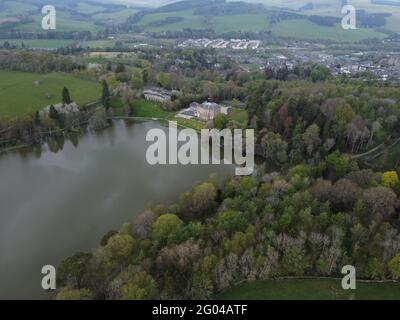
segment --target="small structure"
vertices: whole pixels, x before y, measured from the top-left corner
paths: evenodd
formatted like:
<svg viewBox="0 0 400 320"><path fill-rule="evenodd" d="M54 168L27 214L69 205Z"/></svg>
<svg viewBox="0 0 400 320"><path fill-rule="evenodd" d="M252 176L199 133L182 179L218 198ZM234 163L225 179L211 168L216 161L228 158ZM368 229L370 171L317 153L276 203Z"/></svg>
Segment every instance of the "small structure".
<svg viewBox="0 0 400 320"><path fill-rule="evenodd" d="M143 92L143 94L146 100L151 101L153 101L163 103L167 102L172 100L172 93L166 90L157 88L146 88Z"/></svg>

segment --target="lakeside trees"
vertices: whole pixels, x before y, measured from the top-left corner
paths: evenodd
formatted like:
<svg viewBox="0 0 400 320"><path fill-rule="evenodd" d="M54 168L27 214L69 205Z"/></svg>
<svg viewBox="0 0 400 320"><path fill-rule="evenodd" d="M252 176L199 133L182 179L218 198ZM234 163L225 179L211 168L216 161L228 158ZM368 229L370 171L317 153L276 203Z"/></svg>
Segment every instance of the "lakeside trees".
<svg viewBox="0 0 400 320"><path fill-rule="evenodd" d="M271 279L284 276L339 276L342 265L349 264L356 266L358 278L367 279L395 279L399 277L400 231L398 227L399 216L398 212L399 194L392 189L384 186L383 174L355 170L336 182L321 179L316 166L301 165L293 168L286 174L260 172L256 177L229 178L222 188L215 189L221 197L203 196L203 191L215 186L211 181L195 186L192 191L183 195L178 202L169 206L157 206L139 216L109 239L104 251L98 249L87 264L88 268L83 278L83 288L90 290L94 298L133 299L202 299L211 298L217 293L242 281ZM199 211L199 202L202 212L209 210L207 215L193 216L186 213ZM115 246L121 237L129 239L129 245ZM123 258L114 259L115 255L121 257L120 252L124 252ZM68 290L76 290L77 286L70 286ZM216 201L215 205L209 206L210 201ZM93 285L93 276L98 283ZM69 265L67 259L62 265ZM61 291L62 299L65 291Z"/></svg>

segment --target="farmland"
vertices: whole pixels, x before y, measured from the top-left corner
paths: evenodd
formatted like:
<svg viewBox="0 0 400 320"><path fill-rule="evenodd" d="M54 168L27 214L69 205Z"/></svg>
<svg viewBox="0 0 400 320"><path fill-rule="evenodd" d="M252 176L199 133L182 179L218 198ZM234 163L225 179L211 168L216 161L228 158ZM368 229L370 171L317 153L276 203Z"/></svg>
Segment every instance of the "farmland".
<svg viewBox="0 0 400 320"><path fill-rule="evenodd" d="M0 44L7 42L11 45L20 48L23 46L26 48L31 49L55 49L72 45L76 43L77 42L73 40L51 39L37 39L21 40L17 39L13 40L5 39L0 39Z"/></svg>
<svg viewBox="0 0 400 320"><path fill-rule="evenodd" d="M358 41L369 38L383 38L385 35L372 29L361 28L354 30L345 30L339 25L335 25L334 27L322 26L317 25L307 20L287 20L279 23L272 28L273 34L279 37L286 38L293 38L307 40L321 40L328 39L337 42L349 42Z"/></svg>
<svg viewBox="0 0 400 320"><path fill-rule="evenodd" d="M2 71L0 74L0 113L3 116L20 116L29 113L35 112L52 103L59 103L61 100L61 92L64 85L69 89L72 99L80 105L83 105L99 99L101 95L101 88L98 83L84 80L78 79L70 75L58 73L44 74L39 74L8 71ZM35 85L36 80L39 84Z"/></svg>

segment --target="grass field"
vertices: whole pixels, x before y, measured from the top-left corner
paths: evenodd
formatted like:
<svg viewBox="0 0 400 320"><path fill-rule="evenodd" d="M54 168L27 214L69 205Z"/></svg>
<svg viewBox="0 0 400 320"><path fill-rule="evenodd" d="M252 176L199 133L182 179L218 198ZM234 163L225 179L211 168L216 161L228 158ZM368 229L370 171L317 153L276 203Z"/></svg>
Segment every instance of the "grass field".
<svg viewBox="0 0 400 320"><path fill-rule="evenodd" d="M246 125L248 121L248 115L247 111L243 109L233 108L230 115L229 114L229 119L235 121L240 124L242 125Z"/></svg>
<svg viewBox="0 0 400 320"><path fill-rule="evenodd" d="M10 71L1 71L0 76L0 116L20 116L28 113L32 113L37 111L52 103L57 103L61 102L61 95L62 89L65 85L69 89L71 98L81 106L99 99L101 95L101 87L99 83L79 79L67 74L58 73L44 74L27 73ZM40 81L39 85L34 84L35 81Z"/></svg>
<svg viewBox="0 0 400 320"><path fill-rule="evenodd" d="M218 295L217 298L223 300L239 300L243 299L254 300L400 300L400 283L365 283L357 282L357 290L343 290L341 286L341 280L327 279L303 279L301 280L279 280L261 281L243 284Z"/></svg>
<svg viewBox="0 0 400 320"><path fill-rule="evenodd" d="M273 34L280 37L311 40L330 40L340 42L349 42L358 41L369 38L384 38L385 36L383 33L377 32L372 29L365 29L367 28L352 30L345 30L339 25L332 27L319 26L307 20L288 20L276 24L272 29Z"/></svg>
<svg viewBox="0 0 400 320"><path fill-rule="evenodd" d="M115 41L111 40L93 40L89 41L86 41L82 43L83 47L88 48L100 48L114 47L115 43Z"/></svg>
<svg viewBox="0 0 400 320"><path fill-rule="evenodd" d="M95 20L105 22L111 22L120 23L126 21L127 18L140 11L137 9L131 8L127 8L121 11L109 12L104 13L106 12L97 13L92 16Z"/></svg>
<svg viewBox="0 0 400 320"><path fill-rule="evenodd" d="M43 39L21 40L12 40L0 39L0 44L2 44L6 41L10 43L10 44L19 48L23 47L22 46L22 42L24 44L25 48L34 49L55 49L72 45L76 43L76 41L72 40L63 40L49 39L51 40Z"/></svg>
<svg viewBox="0 0 400 320"><path fill-rule="evenodd" d="M182 30L186 28L197 29L202 29L206 28L205 20L203 16L194 15L192 11L184 11L165 13L156 13L147 15L140 21L139 25L144 26L146 31L154 32ZM162 21L169 17L181 17L185 20L178 22L164 25L160 26L154 26L148 25L153 22Z"/></svg>
<svg viewBox="0 0 400 320"><path fill-rule="evenodd" d="M162 110L160 104L142 99L138 99L133 102L132 107L132 117L155 118L165 119L174 115L172 113ZM116 116L124 116L124 110L123 103L121 97L111 97L111 106L113 109L113 114Z"/></svg>
<svg viewBox="0 0 400 320"><path fill-rule="evenodd" d="M213 18L212 26L216 33L224 33L233 31L254 32L266 30L268 29L268 17L264 14L242 14L244 15L232 16L218 16Z"/></svg>
<svg viewBox="0 0 400 320"><path fill-rule="evenodd" d="M140 99L141 100L136 100L133 104L132 108L133 110L133 116L138 117L160 118L168 118L172 113L162 110L161 106L157 103Z"/></svg>
<svg viewBox="0 0 400 320"><path fill-rule="evenodd" d="M175 121L179 124L178 125L183 127L193 129L197 131L201 131L202 129L206 129L206 123L192 119L175 118L170 121Z"/></svg>

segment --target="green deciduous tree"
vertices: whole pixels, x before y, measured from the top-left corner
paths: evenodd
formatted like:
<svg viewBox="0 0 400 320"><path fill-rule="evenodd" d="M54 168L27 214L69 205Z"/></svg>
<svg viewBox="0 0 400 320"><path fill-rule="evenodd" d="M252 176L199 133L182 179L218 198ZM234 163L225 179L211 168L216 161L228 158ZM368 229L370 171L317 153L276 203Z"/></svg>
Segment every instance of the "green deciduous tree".
<svg viewBox="0 0 400 320"><path fill-rule="evenodd" d="M61 262L60 266L58 268L57 276L59 281L64 284L68 283L80 288L81 286L82 279L84 275L87 270L89 263L93 255L89 253L77 253L72 256L68 258Z"/></svg>
<svg viewBox="0 0 400 320"><path fill-rule="evenodd" d="M72 102L71 99L69 91L67 87L64 87L62 91L62 100L63 104L70 104Z"/></svg>
<svg viewBox="0 0 400 320"><path fill-rule="evenodd" d="M389 262L389 264L388 265L390 270L395 278L400 278L400 254L396 256Z"/></svg>
<svg viewBox="0 0 400 320"><path fill-rule="evenodd" d="M134 275L133 279L129 280L128 283L123 286L122 291L122 300L141 300L154 299L156 295L156 290L157 286L155 280L150 275L145 272L139 272Z"/></svg>
<svg viewBox="0 0 400 320"><path fill-rule="evenodd" d="M102 82L102 98L101 98L103 105L106 109L109 109L110 107L110 94L108 85L106 81L104 79Z"/></svg>
<svg viewBox="0 0 400 320"><path fill-rule="evenodd" d="M177 238L181 232L183 227L183 221L173 214L166 214L161 216L154 222L153 227L153 231L152 235L153 239L157 241L159 244L163 245L174 242Z"/></svg>
<svg viewBox="0 0 400 320"><path fill-rule="evenodd" d="M119 234L114 236L109 239L106 246L105 247L107 253L113 261L118 262L122 262L128 258L131 254L133 249L134 243L134 239L129 235L119 235Z"/></svg>

